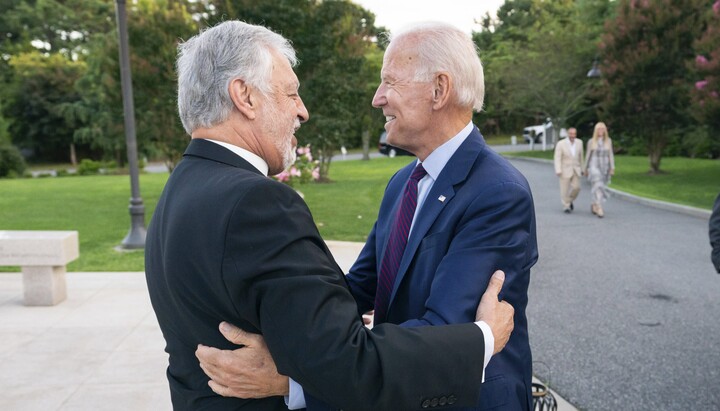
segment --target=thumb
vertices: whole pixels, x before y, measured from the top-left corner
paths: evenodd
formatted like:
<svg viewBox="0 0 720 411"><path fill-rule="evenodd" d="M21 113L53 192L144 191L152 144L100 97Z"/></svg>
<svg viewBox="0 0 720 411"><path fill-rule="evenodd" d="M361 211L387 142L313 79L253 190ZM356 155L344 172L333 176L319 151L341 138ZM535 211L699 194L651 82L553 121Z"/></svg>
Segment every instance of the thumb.
<svg viewBox="0 0 720 411"><path fill-rule="evenodd" d="M220 323L219 329L222 334L226 339L234 344L239 345L245 346L250 345L253 339L253 335L227 322L224 321Z"/></svg>
<svg viewBox="0 0 720 411"><path fill-rule="evenodd" d="M505 273L501 270L495 271L490 280L489 284L485 293L485 295L492 295L497 299L500 292L504 283L505 277Z"/></svg>

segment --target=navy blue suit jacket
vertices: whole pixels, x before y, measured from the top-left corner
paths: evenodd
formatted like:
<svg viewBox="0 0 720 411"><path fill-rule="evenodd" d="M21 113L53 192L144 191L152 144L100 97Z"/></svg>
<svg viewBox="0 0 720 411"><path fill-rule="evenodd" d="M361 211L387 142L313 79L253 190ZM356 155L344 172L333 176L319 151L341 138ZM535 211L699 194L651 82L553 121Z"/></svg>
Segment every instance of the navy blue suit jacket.
<svg viewBox="0 0 720 411"><path fill-rule="evenodd" d="M399 269L388 310L387 321L409 327L473 322L477 306L493 272L498 269L505 270L506 278L501 297L515 308L515 327L508 343L502 352L492 358L487 368L478 406L470 409L487 410L531 410L531 385L532 361L528 338L526 311L530 269L538 258L533 198L527 180L505 159L487 146L476 127L449 161L435 182L415 220ZM361 313L373 309L379 267L404 187L415 165L415 161L396 173L387 186L376 223L363 250L347 277Z"/></svg>

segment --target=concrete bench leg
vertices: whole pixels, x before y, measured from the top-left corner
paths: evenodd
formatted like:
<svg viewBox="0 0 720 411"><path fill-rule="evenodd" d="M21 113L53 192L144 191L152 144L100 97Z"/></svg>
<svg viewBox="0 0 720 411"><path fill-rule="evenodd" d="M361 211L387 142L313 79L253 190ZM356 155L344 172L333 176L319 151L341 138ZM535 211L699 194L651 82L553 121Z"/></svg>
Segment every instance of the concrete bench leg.
<svg viewBox="0 0 720 411"><path fill-rule="evenodd" d="M66 299L66 282L65 278L66 266L22 266L24 293L24 303L28 306L52 306L58 304Z"/></svg>

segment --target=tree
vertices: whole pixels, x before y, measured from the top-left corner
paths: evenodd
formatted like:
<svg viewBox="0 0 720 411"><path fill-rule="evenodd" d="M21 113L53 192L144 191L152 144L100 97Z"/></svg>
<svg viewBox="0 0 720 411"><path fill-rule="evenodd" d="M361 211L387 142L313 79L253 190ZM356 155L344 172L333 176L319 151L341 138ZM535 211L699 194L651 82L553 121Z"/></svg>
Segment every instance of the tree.
<svg viewBox="0 0 720 411"><path fill-rule="evenodd" d="M320 179L327 180L331 158L342 144L358 146L361 139L361 133L371 121L372 117L365 117L371 109L371 98L367 94L368 70L364 69L367 62L365 56L373 46L369 39L373 33L374 23L374 16L360 7L348 1L326 1L320 2L313 16L312 29L312 38L316 40L313 48L304 50L301 55L305 62L300 71L307 86L303 95L314 112L311 116L311 120L299 133L301 139L312 144L320 155ZM378 71L374 78L379 78ZM314 114L315 122L311 121Z"/></svg>
<svg viewBox="0 0 720 411"><path fill-rule="evenodd" d="M72 61L59 54L46 55L38 51L17 54L10 59L10 65L14 74L14 78L7 92L9 99L3 106L5 117L15 119L8 127L13 143L24 148L33 150L38 158L55 161L64 161L70 158L71 148L73 141L73 131L59 110L63 104L75 101L80 98L74 88L75 81L81 76L85 69L84 63Z"/></svg>
<svg viewBox="0 0 720 411"><path fill-rule="evenodd" d="M650 173L659 173L663 151L674 136L679 134L690 124L691 118L686 111L690 102L689 87L691 77L686 62L693 58L693 41L699 37L699 31L702 27L702 6L707 0L621 0L618 5L617 16L607 23L600 47L603 61L601 65L604 85L604 107L608 124L621 133L630 141L643 144L649 157Z"/></svg>
<svg viewBox="0 0 720 411"><path fill-rule="evenodd" d="M71 126L64 122L60 107L79 97L69 85L82 73L85 67L77 63L79 57L86 51L83 47L90 34L102 20L102 11L112 7L105 0L69 0L65 1L45 0L28 1L18 0L0 0L0 8L3 12L0 16L0 83L5 86L0 88L4 117L0 122L0 135L12 133L12 140L17 144L34 149L36 153L46 159L66 160L68 144L74 152L72 137L65 134ZM28 73L35 73L38 78L30 78ZM51 78L60 75L68 75L68 78Z"/></svg>
<svg viewBox="0 0 720 411"><path fill-rule="evenodd" d="M593 58L604 20L614 10L610 0L582 0L578 1L560 0L543 1L535 0L508 0L500 8L495 19L487 15L481 22L481 31L472 35L478 47L486 72L486 104L483 112L475 116L477 121L490 129L516 130L532 122L543 122L550 117L557 128L571 121L577 122L594 115L595 105L591 98L592 84L584 77Z"/></svg>
<svg viewBox="0 0 720 411"><path fill-rule="evenodd" d="M188 38L197 33L196 24L182 1L158 0L138 0L128 11L128 29L138 145L141 152L148 154L158 153L162 156L168 168L172 170L181 157L183 151L187 144L187 138L177 115L175 62L177 44L183 38ZM112 24L105 33L95 35L89 47L91 51L87 58L88 69L86 75L76 83L83 100L64 108L65 117L77 126L75 138L113 155L120 165L124 162L125 144L122 100L118 56L118 42L116 28Z"/></svg>
<svg viewBox="0 0 720 411"><path fill-rule="evenodd" d="M716 0L712 7L709 7L706 13L707 21L705 30L701 37L694 44L696 55L691 68L696 73L697 79L692 90L693 111L698 119L711 128L716 139L720 142L720 0Z"/></svg>
<svg viewBox="0 0 720 411"><path fill-rule="evenodd" d="M581 114L592 111L594 107L589 98L593 85L585 76L594 56L604 16L611 9L609 0L587 0L579 2L567 0L548 1L506 2L498 13L497 37L494 32L491 39L484 33L475 36L476 40L491 47L484 58L487 74L487 88L488 100L486 112L495 117L493 122L498 123L500 117L518 116L522 119L533 118L537 123L550 117L555 128L554 136L558 135L559 128L566 125L571 118L577 119ZM521 8L511 12L509 5Z"/></svg>

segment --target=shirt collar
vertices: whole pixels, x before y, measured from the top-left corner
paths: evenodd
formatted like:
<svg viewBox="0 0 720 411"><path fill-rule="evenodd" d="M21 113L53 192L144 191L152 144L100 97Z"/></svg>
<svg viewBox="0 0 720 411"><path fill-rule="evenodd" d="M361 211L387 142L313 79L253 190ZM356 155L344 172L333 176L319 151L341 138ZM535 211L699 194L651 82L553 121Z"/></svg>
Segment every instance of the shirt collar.
<svg viewBox="0 0 720 411"><path fill-rule="evenodd" d="M266 162L262 158L251 152L247 150L237 146L225 142L209 139L205 140L215 143L228 149L236 154L248 162L265 176L268 176L268 172L269 168Z"/></svg>
<svg viewBox="0 0 720 411"><path fill-rule="evenodd" d="M474 126L471 120L461 131L452 138L434 150L422 163L424 168L432 179L436 180L443 169L462 143L463 143L472 131Z"/></svg>

